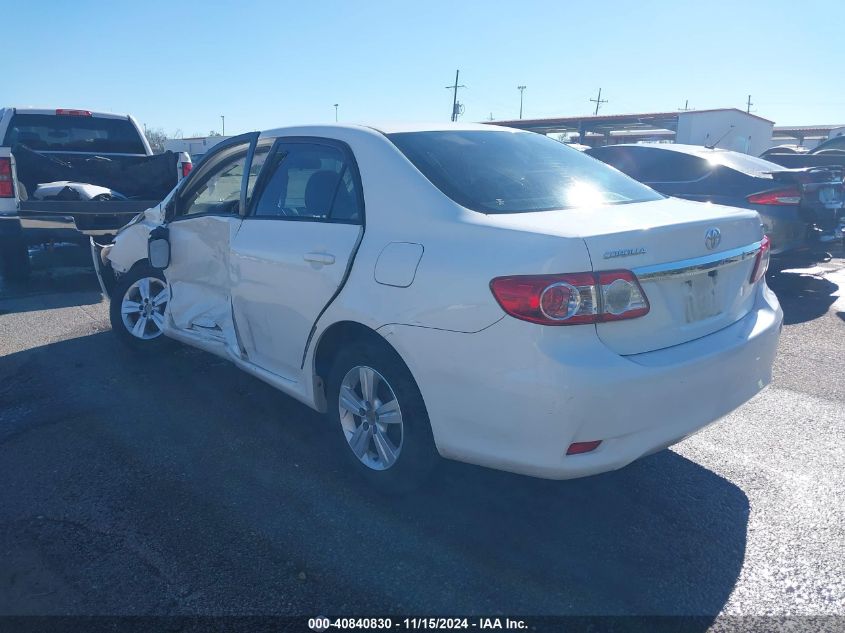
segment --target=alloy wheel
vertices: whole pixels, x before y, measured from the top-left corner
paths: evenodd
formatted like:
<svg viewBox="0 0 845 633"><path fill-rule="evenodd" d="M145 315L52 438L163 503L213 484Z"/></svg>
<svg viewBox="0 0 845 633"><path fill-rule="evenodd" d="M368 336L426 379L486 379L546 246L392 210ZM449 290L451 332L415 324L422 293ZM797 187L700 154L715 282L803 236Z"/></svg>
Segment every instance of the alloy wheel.
<svg viewBox="0 0 845 633"><path fill-rule="evenodd" d="M404 433L401 409L395 392L386 379L376 370L367 366L355 366L347 372L341 384L338 399L341 425L351 450L361 463L373 470L386 470L395 464L401 452Z"/></svg>
<svg viewBox="0 0 845 633"><path fill-rule="evenodd" d="M131 284L123 296L121 307L121 314L124 326L134 337L144 340L154 339L162 335L164 320L164 311L169 299L169 289L164 281L155 277L144 277Z"/></svg>

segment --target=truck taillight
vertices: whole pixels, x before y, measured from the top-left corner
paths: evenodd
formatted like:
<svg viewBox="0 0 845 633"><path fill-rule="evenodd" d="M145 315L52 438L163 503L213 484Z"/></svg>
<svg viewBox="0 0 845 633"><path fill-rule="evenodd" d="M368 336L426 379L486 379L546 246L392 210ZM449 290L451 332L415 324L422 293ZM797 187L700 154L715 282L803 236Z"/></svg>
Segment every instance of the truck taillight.
<svg viewBox="0 0 845 633"><path fill-rule="evenodd" d="M755 283L761 279L767 271L770 259L770 241L768 236L764 236L761 242L760 250L758 252L756 256L750 280L750 283Z"/></svg>
<svg viewBox="0 0 845 633"><path fill-rule="evenodd" d="M182 176L184 179L186 177L191 173L192 169L192 163L190 162L184 162L181 164L181 168Z"/></svg>
<svg viewBox="0 0 845 633"><path fill-rule="evenodd" d="M752 204L765 205L774 205L783 206L796 205L800 204L801 198L801 192L797 187L775 190L754 194L747 197L748 202Z"/></svg>
<svg viewBox="0 0 845 633"><path fill-rule="evenodd" d="M515 318L544 325L568 325L585 324L636 318L649 313L649 302L633 272L625 270L612 271L551 275L510 276L493 279L490 284L492 293L504 311Z"/></svg>
<svg viewBox="0 0 845 633"><path fill-rule="evenodd" d="M56 115L75 116L93 116L91 111L71 109L56 109L55 113Z"/></svg>
<svg viewBox="0 0 845 633"><path fill-rule="evenodd" d="M14 197L14 189L12 179L11 158L0 158L0 198L10 198Z"/></svg>

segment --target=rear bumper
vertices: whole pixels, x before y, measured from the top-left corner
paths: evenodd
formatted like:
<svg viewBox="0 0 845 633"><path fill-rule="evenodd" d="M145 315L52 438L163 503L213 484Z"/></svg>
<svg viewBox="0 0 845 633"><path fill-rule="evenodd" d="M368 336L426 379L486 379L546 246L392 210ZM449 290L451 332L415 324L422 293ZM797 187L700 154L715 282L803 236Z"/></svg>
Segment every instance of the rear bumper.
<svg viewBox="0 0 845 633"><path fill-rule="evenodd" d="M817 225L801 217L801 213L795 207L771 207L753 206L760 214L765 232L771 240L773 257L789 258L802 251L809 252L823 250L828 247L829 243L841 238L842 234L838 227L845 217L845 213L841 210L830 210L830 218Z"/></svg>
<svg viewBox="0 0 845 633"><path fill-rule="evenodd" d="M529 475L557 479L575 478L621 468L638 458L674 444L737 408L769 384L782 321L782 312L774 294L761 283L753 309L746 317L719 332L684 344L644 354L620 356L610 351L589 328L545 328L507 318L477 334L461 334L404 326L390 326L385 333L407 361L423 393L439 452L445 457ZM590 453L566 456L570 443L601 440L602 444Z"/></svg>

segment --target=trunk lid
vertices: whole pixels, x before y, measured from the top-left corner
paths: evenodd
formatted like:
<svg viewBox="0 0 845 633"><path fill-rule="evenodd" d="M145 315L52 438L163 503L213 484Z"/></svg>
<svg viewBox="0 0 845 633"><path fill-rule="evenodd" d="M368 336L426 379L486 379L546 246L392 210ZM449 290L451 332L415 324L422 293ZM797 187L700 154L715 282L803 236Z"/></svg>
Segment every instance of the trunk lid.
<svg viewBox="0 0 845 633"><path fill-rule="evenodd" d="M642 353L683 343L705 336L730 325L745 316L752 308L754 299L750 280L758 242L763 238L759 217L755 212L705 203L697 203L671 198L664 200L629 206L625 205L604 209L600 223L594 223L582 236L590 253L594 270L630 269L636 274L650 304L650 312L641 318L597 324L597 334L607 346L622 355Z"/></svg>
<svg viewBox="0 0 845 633"><path fill-rule="evenodd" d="M637 354L677 345L705 336L728 326L745 316L753 308L754 294L750 280L757 250L763 234L759 215L753 210L667 198L654 201L547 212L492 214L483 217L485 224L563 238L580 238L585 242L593 271L632 270L637 276L650 304L649 313L639 318L600 323L594 327L605 346L622 355ZM550 261L546 267L536 273L576 273L584 270L562 269L557 261ZM705 241L709 230L719 230L720 239Z"/></svg>

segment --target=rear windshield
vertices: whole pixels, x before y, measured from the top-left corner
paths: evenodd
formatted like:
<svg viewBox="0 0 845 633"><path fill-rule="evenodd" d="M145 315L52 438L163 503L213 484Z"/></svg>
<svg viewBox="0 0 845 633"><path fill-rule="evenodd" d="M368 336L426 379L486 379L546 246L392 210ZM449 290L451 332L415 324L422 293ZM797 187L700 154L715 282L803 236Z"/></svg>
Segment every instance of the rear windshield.
<svg viewBox="0 0 845 633"><path fill-rule="evenodd" d="M628 203L660 199L661 195L599 161L561 143L536 133L474 130L395 133L387 136L431 182L454 201L472 210L492 214L542 211L595 205Z"/></svg>
<svg viewBox="0 0 845 633"><path fill-rule="evenodd" d="M20 143L34 150L51 151L119 153L142 154L146 153L142 140L135 126L127 119L117 119L82 116L35 114L16 114L11 119L4 141L4 146L13 146Z"/></svg>
<svg viewBox="0 0 845 633"><path fill-rule="evenodd" d="M720 151L716 151L702 152L697 155L714 165L721 165L751 176L765 176L769 174L773 171L778 171L784 168L769 161L760 158L731 151Z"/></svg>

